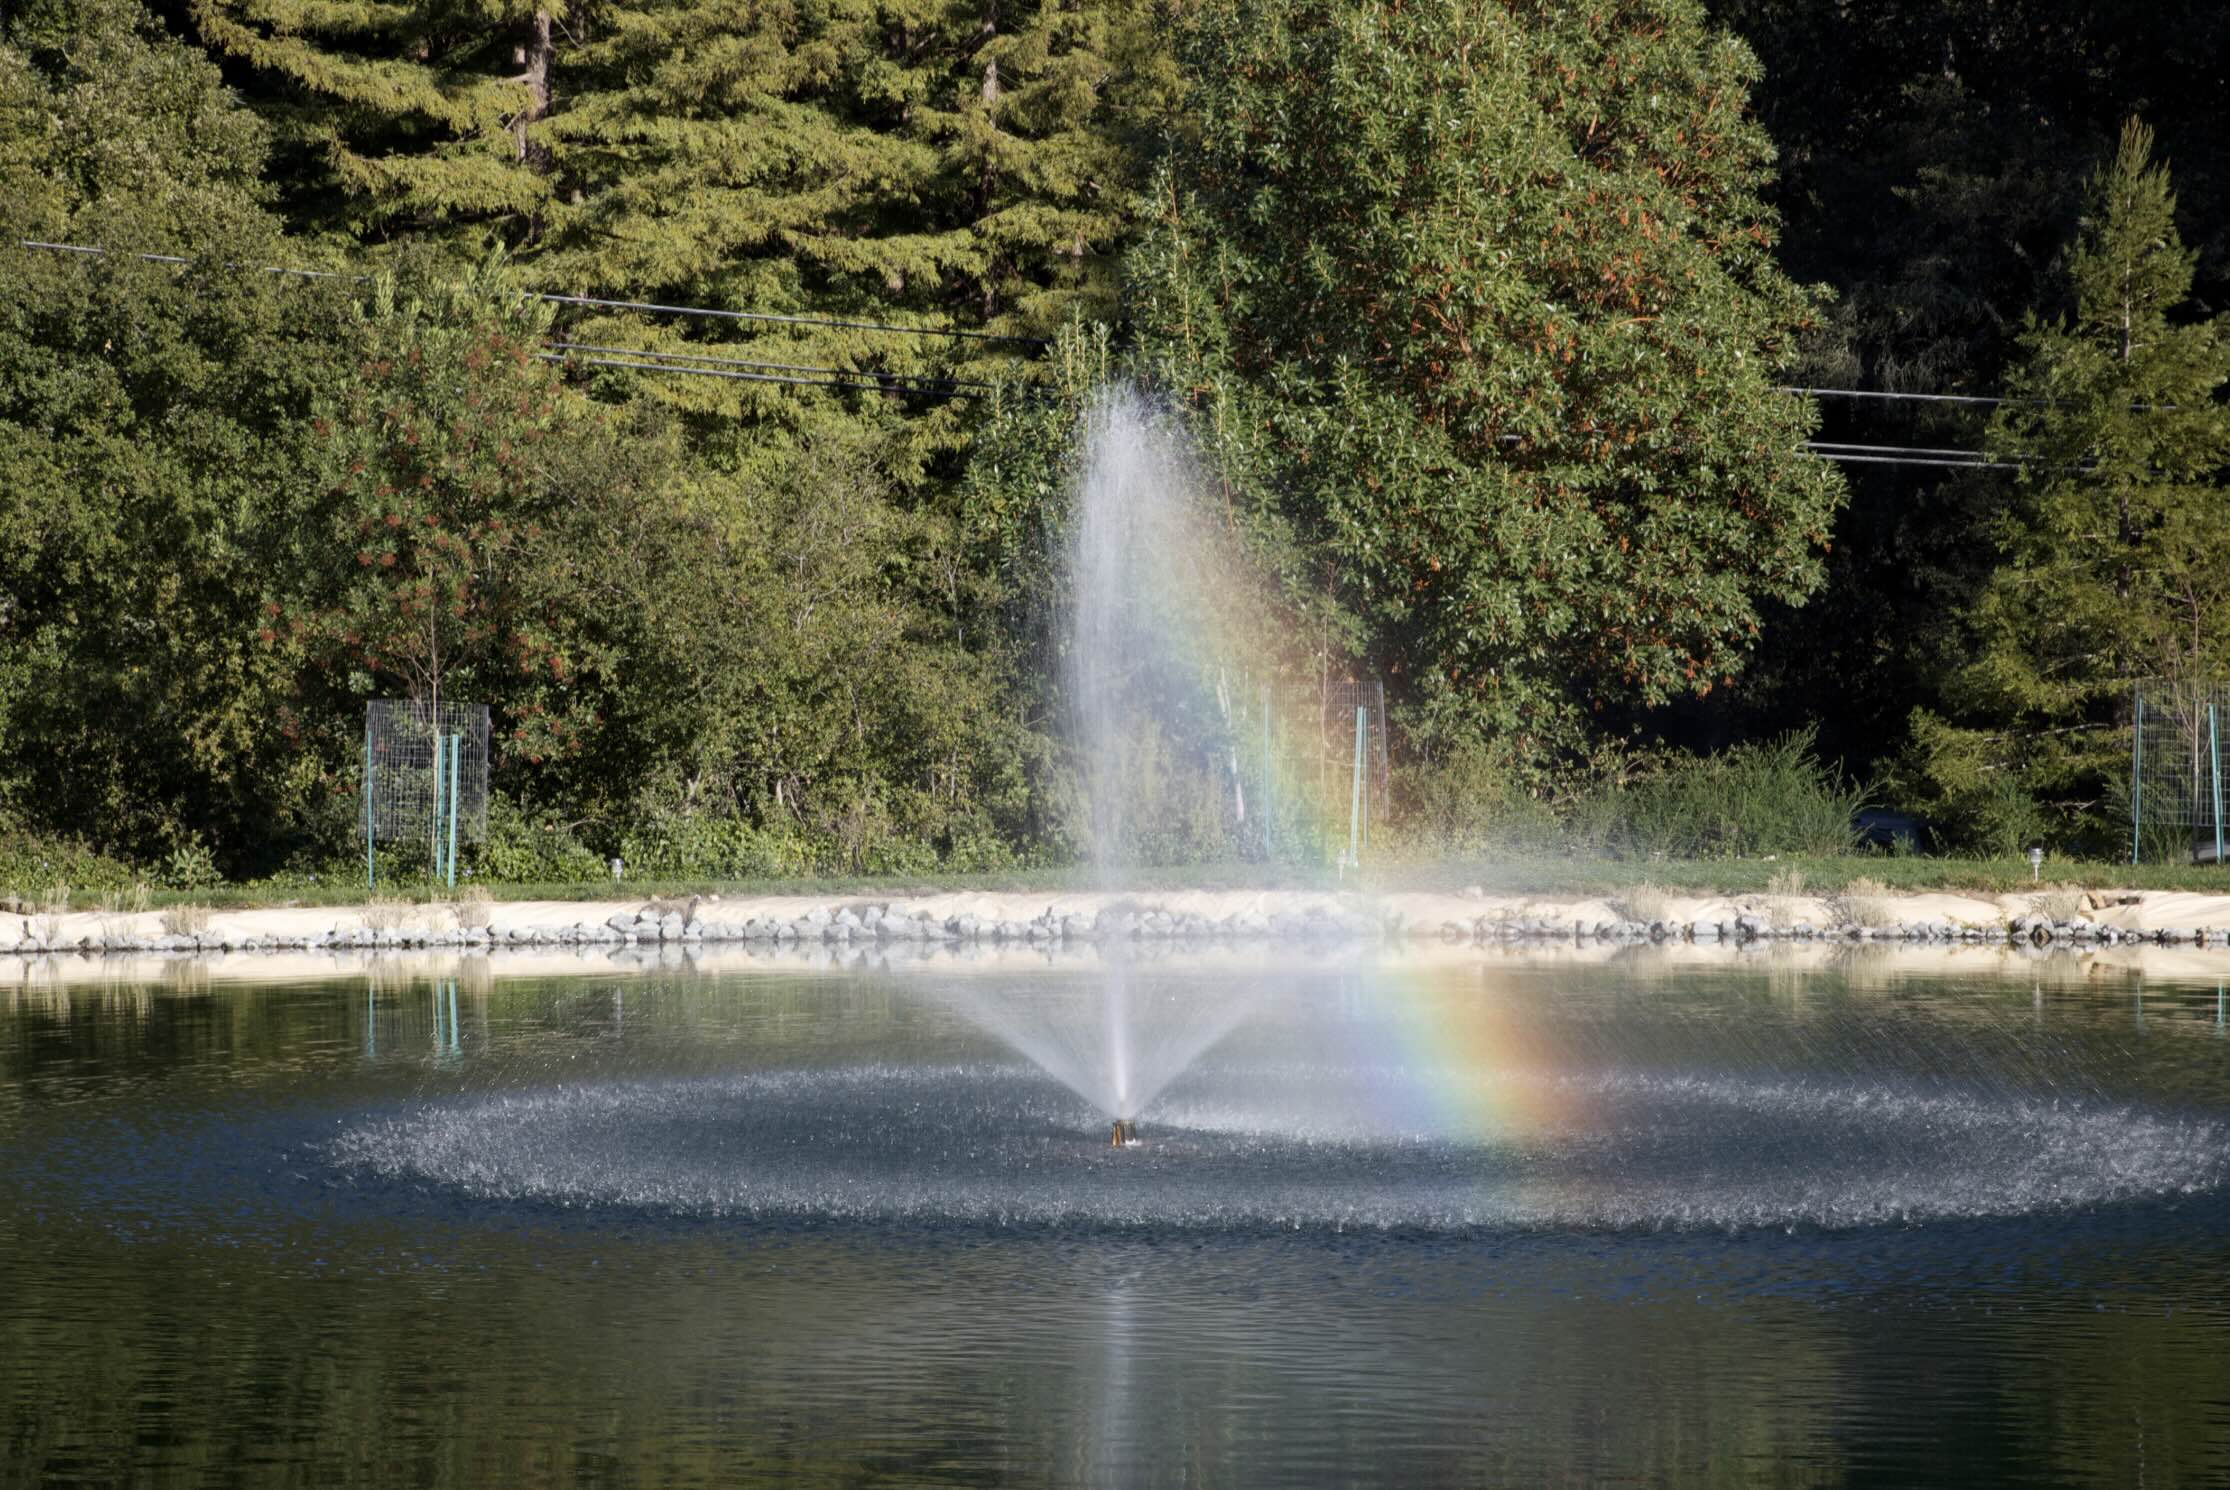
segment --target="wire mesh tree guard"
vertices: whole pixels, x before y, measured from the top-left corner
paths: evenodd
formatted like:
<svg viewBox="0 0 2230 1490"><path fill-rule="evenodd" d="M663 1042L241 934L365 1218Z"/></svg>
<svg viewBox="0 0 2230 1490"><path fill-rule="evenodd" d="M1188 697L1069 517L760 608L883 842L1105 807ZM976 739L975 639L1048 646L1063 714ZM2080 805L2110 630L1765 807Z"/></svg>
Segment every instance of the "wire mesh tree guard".
<svg viewBox="0 0 2230 1490"><path fill-rule="evenodd" d="M423 699L369 700L365 726L364 819L368 887L376 885L378 845L424 845L434 878L455 886L459 842L483 838L488 814L489 712L485 705L444 701L436 706Z"/></svg>
<svg viewBox="0 0 2230 1490"><path fill-rule="evenodd" d="M2222 864L2225 854L2223 758L2226 732L2230 732L2230 684L2147 680L2136 685L2133 699L2130 798L2132 863L2176 861Z"/></svg>

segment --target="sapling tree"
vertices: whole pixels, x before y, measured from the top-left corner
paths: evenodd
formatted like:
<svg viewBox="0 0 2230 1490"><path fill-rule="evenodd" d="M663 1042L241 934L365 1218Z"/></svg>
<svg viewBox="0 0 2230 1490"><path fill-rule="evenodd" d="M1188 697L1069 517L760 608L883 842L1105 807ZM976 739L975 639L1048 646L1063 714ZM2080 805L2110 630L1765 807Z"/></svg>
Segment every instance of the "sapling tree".
<svg viewBox="0 0 2230 1490"><path fill-rule="evenodd" d="M539 355L547 312L519 296L493 263L471 278L412 289L378 278L359 308L353 379L316 416L319 486L299 534L292 596L273 594L261 633L268 644L299 649L325 708L389 691L438 705L467 698L491 705L498 752L518 787L555 772L576 777L596 763L616 691L639 677L654 692L656 649L643 633L652 604L689 607L691 521L670 480L672 441L658 420L586 399Z"/></svg>

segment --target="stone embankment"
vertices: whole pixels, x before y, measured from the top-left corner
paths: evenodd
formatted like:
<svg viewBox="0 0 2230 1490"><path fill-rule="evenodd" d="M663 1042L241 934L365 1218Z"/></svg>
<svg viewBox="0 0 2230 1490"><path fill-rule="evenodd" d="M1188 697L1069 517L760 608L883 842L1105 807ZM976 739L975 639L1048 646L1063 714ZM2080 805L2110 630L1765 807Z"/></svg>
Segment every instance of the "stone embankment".
<svg viewBox="0 0 2230 1490"><path fill-rule="evenodd" d="M1983 898L1958 896L1676 898L1653 895L1649 904L1532 896L1491 896L1476 888L1455 893L1179 892L1134 895L949 893L904 899L779 897L663 903L445 902L320 909L0 916L0 955L352 950L423 947L494 950L522 947L739 944L871 946L880 944L1052 946L1135 942L1407 943L1422 939L1483 945L1540 942L1599 944L1677 943L1728 947L1775 942L1997 944L2072 947L2144 944L2230 948L2230 896L2102 891Z"/></svg>

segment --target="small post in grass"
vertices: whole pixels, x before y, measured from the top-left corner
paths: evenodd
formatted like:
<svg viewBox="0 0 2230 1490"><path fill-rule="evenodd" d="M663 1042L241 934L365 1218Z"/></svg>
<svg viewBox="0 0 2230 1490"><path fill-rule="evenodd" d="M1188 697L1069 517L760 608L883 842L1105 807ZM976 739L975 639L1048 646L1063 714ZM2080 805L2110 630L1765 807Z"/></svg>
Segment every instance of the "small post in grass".
<svg viewBox="0 0 2230 1490"><path fill-rule="evenodd" d="M365 768L362 786L364 805L367 858L367 891L374 890L376 882L376 825L374 797L373 739L371 731L367 729L365 747Z"/></svg>

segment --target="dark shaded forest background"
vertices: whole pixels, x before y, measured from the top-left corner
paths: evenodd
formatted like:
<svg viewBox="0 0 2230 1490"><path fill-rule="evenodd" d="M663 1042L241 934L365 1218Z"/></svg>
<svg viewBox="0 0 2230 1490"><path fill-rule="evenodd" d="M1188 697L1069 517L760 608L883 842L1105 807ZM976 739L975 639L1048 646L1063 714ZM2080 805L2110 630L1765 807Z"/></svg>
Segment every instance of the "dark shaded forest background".
<svg viewBox="0 0 2230 1490"><path fill-rule="evenodd" d="M2128 690L2139 677L2219 677L2223 345L2214 331L2230 263L2220 108L2228 15L2213 5L2099 6L2052 0L1383 3L538 0L28 0L0 28L0 880L148 872L179 884L334 869L355 851L364 699L433 693L489 703L496 735L490 832L468 861L487 878L582 879L614 852L648 873L709 876L998 868L1074 858L1081 828L1060 738L1059 546L1078 421L1105 380L1138 383L1192 433L1207 493L1260 590L1230 600L1249 680L1383 679L1390 693L1397 838L1418 852L1528 846L1727 853L1834 842L1854 783L1924 819L1926 847L1997 855L2034 839L2105 857L2125 839ZM1215 775L1236 722L1204 700L1162 753L1178 783L1133 850L1161 861L1290 852L1224 820ZM1840 804L1786 845L1741 830L1640 835L1640 809L1736 776ZM1822 461L1820 443L1941 454L1948 464ZM2001 405L1790 395L1784 387L2014 399ZM712 309L695 316L562 298Z"/></svg>

